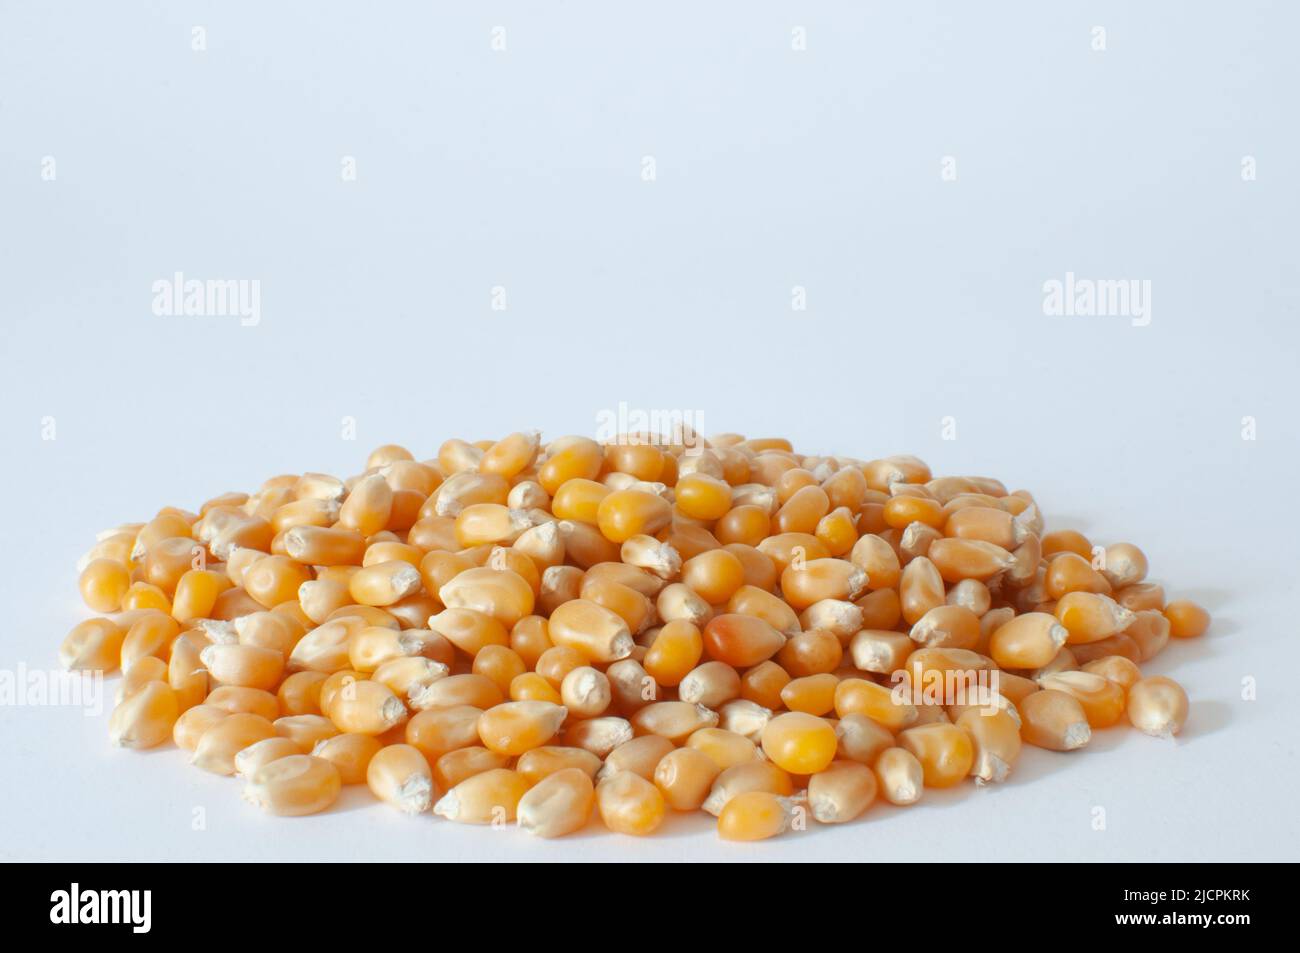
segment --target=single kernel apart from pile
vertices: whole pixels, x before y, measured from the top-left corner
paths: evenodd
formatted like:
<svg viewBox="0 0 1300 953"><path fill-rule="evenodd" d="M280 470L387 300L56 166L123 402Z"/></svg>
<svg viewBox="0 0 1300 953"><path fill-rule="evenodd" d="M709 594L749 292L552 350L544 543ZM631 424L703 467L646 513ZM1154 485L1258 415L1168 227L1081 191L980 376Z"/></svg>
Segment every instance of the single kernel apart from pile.
<svg viewBox="0 0 1300 953"><path fill-rule="evenodd" d="M1188 695L1172 678L1146 676L1141 667L1172 642L1200 638L1211 625L1207 610L1148 579L1148 557L1131 542L1098 544L1072 529L1051 530L1032 495L987 477L939 476L911 455L868 460L796 453L788 440L721 434L706 440L683 429L673 435L625 434L605 443L575 435L544 442L535 430L474 442L450 438L423 460L397 444L376 448L359 474L342 478L314 472L273 476L249 493L235 492L103 531L78 564L78 591L97 617L76 624L58 650L67 669L122 673L108 727L114 746L146 749L173 742L198 769L242 779L244 799L274 815L327 812L347 785L369 790L400 823L511 825L539 838L561 838L598 822L619 835L648 836L680 814L706 812L724 840L754 841L869 818L873 803L915 804L928 789L1006 781L1027 746L1066 753L1125 723L1160 739L1178 735L1189 718Z"/></svg>

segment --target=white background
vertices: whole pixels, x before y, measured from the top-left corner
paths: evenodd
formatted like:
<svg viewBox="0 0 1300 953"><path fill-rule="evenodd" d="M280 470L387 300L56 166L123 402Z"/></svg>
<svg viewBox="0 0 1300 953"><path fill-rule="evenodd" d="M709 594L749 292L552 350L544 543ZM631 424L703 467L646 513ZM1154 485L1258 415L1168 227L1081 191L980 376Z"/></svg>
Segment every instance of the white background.
<svg viewBox="0 0 1300 953"><path fill-rule="evenodd" d="M99 529L291 471L358 471L372 446L395 440L426 457L448 436L478 439L525 428L592 434L599 410L628 405L700 412L705 430L788 435L806 452L921 454L939 473L986 473L1036 492L1051 526L1140 543L1170 593L1203 601L1216 618L1206 639L1172 646L1149 669L1176 674L1194 700L1190 722L1176 744L1111 729L1071 756L1029 750L1008 785L933 794L911 809L875 807L859 822L745 846L718 843L707 818L673 818L656 839L634 840L600 830L558 842L398 815L353 790L331 814L296 820L269 819L238 799L238 783L190 769L176 750L110 751L103 717L59 707L0 706L0 859L87 859L1296 859L1297 476L1297 169L1295 5L1277 3L665 3L654 4L4 3L0 10L0 553L4 606L0 669L50 669L63 633L84 615L73 566ZM261 281L261 321L153 315L151 284L174 274ZM1043 282L1076 276L1151 281L1153 318L1044 316ZM807 311L791 310L792 287L806 287ZM492 287L506 288L507 311L490 309ZM342 418L356 418L357 440L340 440ZM957 181L940 178L943 156L956 158ZM342 181L343 157L356 157L357 181ZM941 439L942 418L955 417L957 440ZM206 29L206 51L192 50L192 27ZM1258 701L1242 700L1244 678L1257 680ZM642 181L644 156L654 156L657 179Z"/></svg>

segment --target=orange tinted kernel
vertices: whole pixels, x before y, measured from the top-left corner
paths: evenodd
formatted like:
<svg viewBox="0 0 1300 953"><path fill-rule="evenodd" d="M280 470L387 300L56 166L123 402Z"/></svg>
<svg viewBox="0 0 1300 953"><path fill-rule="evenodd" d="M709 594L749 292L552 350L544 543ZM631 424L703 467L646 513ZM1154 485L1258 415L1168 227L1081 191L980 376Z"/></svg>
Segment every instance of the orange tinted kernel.
<svg viewBox="0 0 1300 953"><path fill-rule="evenodd" d="M725 603L745 582L744 566L736 556L724 549L716 549L698 555L684 562L681 571L681 581L711 604Z"/></svg>
<svg viewBox="0 0 1300 953"><path fill-rule="evenodd" d="M753 702L767 709L777 709L783 705L782 691L792 678L777 662L765 661L751 668L742 675L741 684L741 695L743 699Z"/></svg>
<svg viewBox="0 0 1300 953"><path fill-rule="evenodd" d="M722 518L731 508L732 489L725 481L703 473L691 473L679 479L675 487L676 504L681 511L692 518L711 522Z"/></svg>
<svg viewBox="0 0 1300 953"><path fill-rule="evenodd" d="M1164 607L1164 614L1169 623L1169 634L1176 638L1192 638L1202 635L1208 628L1211 620L1208 612L1195 603L1185 600L1174 600Z"/></svg>
<svg viewBox="0 0 1300 953"><path fill-rule="evenodd" d="M1091 562L1093 556L1091 543L1083 534L1072 530L1060 530L1043 535L1041 539L1043 557L1050 557L1063 552L1073 553Z"/></svg>
<svg viewBox="0 0 1300 953"><path fill-rule="evenodd" d="M824 719L802 712L789 712L772 718L762 731L762 749L773 763L792 774L813 774L826 768L834 758L838 743L833 727Z"/></svg>

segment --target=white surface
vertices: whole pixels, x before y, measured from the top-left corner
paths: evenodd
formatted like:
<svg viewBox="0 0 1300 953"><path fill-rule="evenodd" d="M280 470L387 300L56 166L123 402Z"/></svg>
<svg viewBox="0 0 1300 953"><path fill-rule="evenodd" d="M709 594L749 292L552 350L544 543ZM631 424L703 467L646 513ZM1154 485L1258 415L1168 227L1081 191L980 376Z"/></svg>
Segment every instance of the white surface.
<svg viewBox="0 0 1300 953"><path fill-rule="evenodd" d="M749 846L720 845L704 818L674 818L659 837L641 842L599 831L557 842L394 815L354 792L330 815L289 821L266 818L237 798L238 783L189 769L174 748L141 755L108 749L105 720L63 707L0 707L0 858L9 859L1297 859L1296 665L1297 263L1296 7L1283 4L815 4L662 4L630 14L599 4L410 5L406 14L312 4L81 4L0 8L0 409L4 624L0 668L50 668L63 633L81 617L73 564L99 529L293 470L358 470L371 446L394 440L429 455L446 436L483 438L523 427L591 434L599 410L628 404L701 411L706 429L789 435L801 449L869 456L911 450L942 472L985 472L1036 492L1052 525L1140 543L1171 593L1200 599L1216 616L1207 639L1171 648L1150 667L1181 679L1195 702L1184 738L1172 745L1114 729L1074 756L1029 751L1007 786L934 795L912 809L873 808L861 822ZM192 277L260 279L262 323L152 315L150 284L179 270ZM1152 280L1153 322L1043 316L1042 283L1065 274ZM357 157L358 181L340 181L341 156ZM808 311L790 311L791 286L807 287ZM489 310L492 286L506 286L509 310ZM658 181L640 181L642 156L656 157ZM944 155L957 157L958 181L940 180ZM339 440L342 417L357 418L357 441ZM207 51L190 49L193 25L207 28ZM791 51L792 27L807 28L808 50ZM1107 28L1107 51L1090 50L1093 26ZM1257 157L1258 180L1241 180L1244 155ZM495 25L506 27L507 52L488 46ZM942 417L956 417L958 440L941 440ZM1245 677L1258 679L1258 701L1240 700ZM1241 439L1242 417L1257 418L1258 440ZM43 156L58 162L55 181L40 178ZM57 440L41 440L44 417L55 417Z"/></svg>

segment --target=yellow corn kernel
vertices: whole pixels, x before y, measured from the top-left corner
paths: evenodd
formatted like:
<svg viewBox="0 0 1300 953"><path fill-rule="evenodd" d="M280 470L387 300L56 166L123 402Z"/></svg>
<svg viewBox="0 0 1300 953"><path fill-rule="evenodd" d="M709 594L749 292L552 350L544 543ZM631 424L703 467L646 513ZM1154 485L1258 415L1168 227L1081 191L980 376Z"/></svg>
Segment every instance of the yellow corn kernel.
<svg viewBox="0 0 1300 953"><path fill-rule="evenodd" d="M711 605L726 603L745 582L745 568L734 554L724 549L715 549L701 553L686 561L681 568L681 581Z"/></svg>
<svg viewBox="0 0 1300 953"><path fill-rule="evenodd" d="M554 646L572 648L593 662L605 663L628 657L632 652L635 644L627 625L617 614L589 600L574 599L556 608L549 619L548 632Z"/></svg>
<svg viewBox="0 0 1300 953"><path fill-rule="evenodd" d="M245 748L259 741L276 736L271 720L249 712L240 712L230 714L209 727L199 738L191 758L191 763L200 768L215 774L230 775L235 772L235 756Z"/></svg>
<svg viewBox="0 0 1300 953"><path fill-rule="evenodd" d="M1010 568L1015 563L1012 554L1000 546L980 540L945 537L934 542L927 551L927 556L939 571L945 581L951 583L970 578L985 581Z"/></svg>
<svg viewBox="0 0 1300 953"><path fill-rule="evenodd" d="M826 768L834 758L838 742L833 727L824 719L801 712L789 712L772 718L762 731L762 750L774 764L793 774L813 774Z"/></svg>
<svg viewBox="0 0 1300 953"><path fill-rule="evenodd" d="M285 816L300 816L319 812L329 807L337 800L341 787L340 774L334 765L326 760L302 754L294 754L266 764L253 774L242 795L246 800L274 814Z"/></svg>
<svg viewBox="0 0 1300 953"><path fill-rule="evenodd" d="M529 788L527 780L516 771L500 768L476 774L460 782L435 803L433 810L435 814L460 823L499 825L516 820L518 804Z"/></svg>
<svg viewBox="0 0 1300 953"><path fill-rule="evenodd" d="M679 700L658 702L647 705L633 714L630 721L635 731L640 734L653 734L667 738L675 743L681 743L692 733L702 727L715 727L718 723L719 715L703 706Z"/></svg>
<svg viewBox="0 0 1300 953"><path fill-rule="evenodd" d="M606 755L604 762L596 776L598 780L609 777L622 771L628 771L653 781L655 768L664 757L675 749L673 742L665 738L654 735L643 735L621 743Z"/></svg>
<svg viewBox="0 0 1300 953"><path fill-rule="evenodd" d="M915 645L907 634L886 630L864 628L853 635L849 644L849 654L855 667L863 671L881 674L890 674L903 668Z"/></svg>
<svg viewBox="0 0 1300 953"><path fill-rule="evenodd" d="M794 610L800 611L823 599L855 600L866 591L868 578L865 572L849 560L829 558L809 559L805 562L795 562L786 567L781 574L781 588L784 598Z"/></svg>
<svg viewBox="0 0 1300 953"><path fill-rule="evenodd" d="M148 656L168 657L171 645L179 632L179 625L168 616L155 610L142 610L127 629L121 648L121 663L124 670L128 669L139 659Z"/></svg>
<svg viewBox="0 0 1300 953"><path fill-rule="evenodd" d="M704 473L696 472L687 475L679 479L675 487L677 507L689 517L710 522L722 518L731 508L732 489L725 481Z"/></svg>
<svg viewBox="0 0 1300 953"><path fill-rule="evenodd" d="M330 720L322 715L311 714L284 716L275 720L273 725L278 735L292 740L303 753L311 753L318 743L340 733Z"/></svg>
<svg viewBox="0 0 1300 953"><path fill-rule="evenodd" d="M176 745L183 750L193 752L201 736L210 727L226 717L230 713L214 705L198 704L180 714L173 727L172 738Z"/></svg>
<svg viewBox="0 0 1300 953"><path fill-rule="evenodd" d="M565 768L548 775L527 791L519 800L516 811L519 827L536 836L547 838L558 837L582 829L589 821L595 801L595 790L590 776L579 768Z"/></svg>
<svg viewBox="0 0 1300 953"><path fill-rule="evenodd" d="M676 686L698 663L703 651L703 641L699 628L687 620L677 620L665 624L659 631L647 652L643 663L647 672L660 684L671 687Z"/></svg>
<svg viewBox="0 0 1300 953"><path fill-rule="evenodd" d="M977 784L1000 783L1007 778L1019 755L1021 748L1020 726L1016 717L1008 711L984 709L974 707L966 710L956 720L956 725L967 733L973 745L974 757L970 773L975 777Z"/></svg>
<svg viewBox="0 0 1300 953"><path fill-rule="evenodd" d="M847 759L870 766L884 750L894 745L895 741L894 734L878 722L860 713L849 713L838 719L835 726L838 745L836 755L837 759Z"/></svg>
<svg viewBox="0 0 1300 953"><path fill-rule="evenodd" d="M79 584L81 595L86 605L94 611L107 613L118 611L122 606L122 601L132 582L130 572L124 564L110 559L102 558L92 560L81 573Z"/></svg>
<svg viewBox="0 0 1300 953"><path fill-rule="evenodd" d="M666 805L662 794L654 784L639 775L629 772L621 772L601 780L596 787L596 804L601 817L607 828L618 833L640 836L648 835L660 826L666 814Z"/></svg>
<svg viewBox="0 0 1300 953"><path fill-rule="evenodd" d="M595 479L601 471L605 455L599 444L589 438L573 436L559 438L551 442L546 449L547 457L538 469L538 481L553 496L563 484L571 479Z"/></svg>
<svg viewBox="0 0 1300 953"><path fill-rule="evenodd" d="M1019 708L1022 720L1021 734L1024 741L1035 746L1058 751L1068 751L1083 747L1091 738L1091 729L1084 709L1074 696L1063 692L1049 689L1030 694L1021 701Z"/></svg>
<svg viewBox="0 0 1300 953"><path fill-rule="evenodd" d="M513 433L502 439L483 452L479 462L480 472L497 474L507 478L513 477L531 466L538 453L540 436L537 431L527 433L521 432Z"/></svg>
<svg viewBox="0 0 1300 953"><path fill-rule="evenodd" d="M421 751L431 765L446 752L478 745L480 741L477 726L482 710L472 706L458 706L417 712L405 725L405 742Z"/></svg>
<svg viewBox="0 0 1300 953"><path fill-rule="evenodd" d="M110 717L109 726L110 742L117 746L142 749L156 746L172 736L174 726L180 714L177 696L171 687L164 681L151 681L141 687L117 706Z"/></svg>
<svg viewBox="0 0 1300 953"><path fill-rule="evenodd" d="M917 557L908 562L901 573L899 583L899 594L902 616L909 625L914 625L930 610L946 603L944 580L935 564L928 557Z"/></svg>
<svg viewBox="0 0 1300 953"><path fill-rule="evenodd" d="M1164 613L1154 610L1143 610L1134 613L1134 619L1124 630L1121 635L1130 639L1138 646L1138 661L1146 661L1154 657L1165 648L1171 635L1172 627L1168 618Z"/></svg>
<svg viewBox="0 0 1300 953"><path fill-rule="evenodd" d="M710 619L703 632L703 643L706 654L712 659L723 662L737 669L751 667L769 659L783 648L787 638L769 623L758 617L731 613L727 613Z"/></svg>
<svg viewBox="0 0 1300 953"><path fill-rule="evenodd" d="M750 791L760 791L789 797L793 792L793 783L789 774L774 763L764 760L755 760L724 769L715 780L702 806L703 811L717 816L734 796Z"/></svg>
<svg viewBox="0 0 1300 953"><path fill-rule="evenodd" d="M1142 678L1141 671L1133 661L1123 656L1114 655L1099 657L1080 666L1082 671L1099 675L1117 684L1126 692L1138 681Z"/></svg>
<svg viewBox="0 0 1300 953"><path fill-rule="evenodd" d="M899 745L914 755L921 764L925 786L935 788L949 787L958 783L968 775L974 762L974 749L969 735L957 726L941 722L916 726L902 731L898 737Z"/></svg>
<svg viewBox="0 0 1300 953"><path fill-rule="evenodd" d="M560 692L546 679L534 672L526 672L513 679L509 687L508 697L513 701L541 701L559 705L563 703Z"/></svg>
<svg viewBox="0 0 1300 953"><path fill-rule="evenodd" d="M381 741L373 736L354 733L342 733L317 741L311 752L313 756L327 761L334 765L344 785L366 783L368 766L372 758L384 747Z"/></svg>
<svg viewBox="0 0 1300 953"><path fill-rule="evenodd" d="M773 716L774 711L743 698L730 701L721 706L718 712L718 726L726 730L743 735L756 743L760 743L763 730Z"/></svg>
<svg viewBox="0 0 1300 953"><path fill-rule="evenodd" d="M603 759L618 746L633 738L635 732L630 722L623 718L611 716L602 716L594 718L578 720L570 723L564 731L562 740L566 746L582 748Z"/></svg>
<svg viewBox="0 0 1300 953"><path fill-rule="evenodd" d="M890 803L901 806L916 803L921 797L924 780L924 770L920 761L909 751L900 747L889 747L879 754L873 766L879 786L879 793Z"/></svg>
<svg viewBox="0 0 1300 953"><path fill-rule="evenodd" d="M432 802L433 786L431 769L423 754L416 748L406 744L396 744L383 747L371 756L366 766L366 782L372 793L380 800L409 815L419 814L428 811Z"/></svg>
<svg viewBox="0 0 1300 953"><path fill-rule="evenodd" d="M992 633L989 642L989 653L1001 667L1023 669L1035 669L1048 664L1057 654L1069 639L1069 632L1054 616L1040 612L1029 612L1011 619Z"/></svg>
<svg viewBox="0 0 1300 953"><path fill-rule="evenodd" d="M714 531L717 539L725 545L738 543L756 547L768 537L771 527L771 521L769 511L766 506L751 504L738 504L729 509L715 524Z"/></svg>
<svg viewBox="0 0 1300 953"><path fill-rule="evenodd" d="M588 666L580 666L566 674L561 684L560 691L563 704L572 715L581 718L594 717L603 713L609 708L612 698L612 690L610 681L606 674Z"/></svg>
<svg viewBox="0 0 1300 953"><path fill-rule="evenodd" d="M720 707L724 703L740 696L741 686L740 676L735 669L723 662L711 661L699 665L685 676L678 685L678 698L683 701L713 709Z"/></svg>
<svg viewBox="0 0 1300 953"><path fill-rule="evenodd" d="M172 603L171 615L179 622L187 622L197 618L210 617L219 595L232 584L225 576L209 570L193 569L181 576L176 585L175 593Z"/></svg>
<svg viewBox="0 0 1300 953"><path fill-rule="evenodd" d="M826 715L834 709L835 695L840 679L830 672L793 679L781 691L781 699L789 710L819 716Z"/></svg>
<svg viewBox="0 0 1300 953"><path fill-rule="evenodd" d="M909 634L913 641L923 646L965 649L974 649L980 642L980 626L978 616L968 608L956 605L942 605L927 611L912 627Z"/></svg>
<svg viewBox="0 0 1300 953"><path fill-rule="evenodd" d="M757 745L750 739L737 733L714 727L699 728L688 737L686 746L699 751L709 757L715 764L720 772L737 765L753 761L759 757Z"/></svg>
<svg viewBox="0 0 1300 953"><path fill-rule="evenodd" d="M1042 688L1061 691L1074 697L1082 707L1091 728L1104 728L1116 724L1123 717L1125 705L1125 691L1122 686L1099 675L1082 671L1065 671L1043 677L1039 682Z"/></svg>
<svg viewBox="0 0 1300 953"><path fill-rule="evenodd" d="M305 671L293 673L279 684L276 695L279 700L279 711L284 715L321 715L321 685L328 676L323 672Z"/></svg>
<svg viewBox="0 0 1300 953"><path fill-rule="evenodd" d="M1141 582L1119 588L1113 593L1113 597L1121 605L1135 612L1146 609L1162 610L1166 607L1165 592L1161 585L1148 582Z"/></svg>
<svg viewBox="0 0 1300 953"><path fill-rule="evenodd" d="M439 789L448 790L471 776L493 769L510 767L510 757L489 750L481 746L471 746L446 752L436 759L432 764L433 778Z"/></svg>
<svg viewBox="0 0 1300 953"><path fill-rule="evenodd" d="M322 711L341 732L352 732L375 735L383 733L407 720L407 709L387 686L372 680L354 680L342 688L326 702L322 694Z"/></svg>
<svg viewBox="0 0 1300 953"><path fill-rule="evenodd" d="M203 703L221 708L232 714L247 713L258 715L271 722L280 715L278 698L264 690L238 686L218 686L211 691Z"/></svg>
<svg viewBox="0 0 1300 953"><path fill-rule="evenodd" d="M722 768L707 752L688 746L671 750L661 756L653 769L652 779L669 807L678 811L695 811L702 806Z"/></svg>
<svg viewBox="0 0 1300 953"><path fill-rule="evenodd" d="M718 832L720 837L727 840L744 841L755 841L775 836L789 829L796 805L792 799L761 791L747 791L730 798L721 809L718 819Z"/></svg>
<svg viewBox="0 0 1300 953"><path fill-rule="evenodd" d="M420 691L412 701L412 707L422 710L467 706L486 709L502 703L504 696L493 680L481 675L468 673L460 675L452 675L437 679Z"/></svg>
<svg viewBox="0 0 1300 953"><path fill-rule="evenodd" d="M472 657L485 645L508 645L510 640L508 629L493 616L469 608L449 608L431 617L428 621L429 629L439 634L456 647Z"/></svg>
<svg viewBox="0 0 1300 953"><path fill-rule="evenodd" d="M166 594L158 587L145 582L133 582L123 595L121 601L121 610L126 611L141 609L155 609L171 615L171 604Z"/></svg>
<svg viewBox="0 0 1300 953"><path fill-rule="evenodd" d="M1189 709L1189 702L1185 690L1174 680L1161 676L1143 679L1132 686L1128 693L1128 717L1136 729L1153 736L1167 738L1179 733L1186 721Z"/></svg>
<svg viewBox="0 0 1300 953"><path fill-rule="evenodd" d="M847 678L838 683L835 694L835 712L841 719L853 713L865 715L891 731L899 731L914 723L919 716L915 705L898 698L890 688L863 679ZM924 684L918 679L915 684Z"/></svg>
<svg viewBox="0 0 1300 953"><path fill-rule="evenodd" d="M1059 621L1069 632L1069 642L1082 644L1097 641L1124 631L1135 619L1134 613L1120 605L1108 596L1102 594L1076 591L1068 593L1057 602L1054 613Z"/></svg>
<svg viewBox="0 0 1300 953"><path fill-rule="evenodd" d="M381 607L391 605L419 591L424 583L419 570L406 561L394 560L364 567L352 575L349 584L349 593L358 604Z"/></svg>
<svg viewBox="0 0 1300 953"><path fill-rule="evenodd" d="M340 509L338 522L342 528L354 530L364 537L372 536L386 527L392 512L393 498L392 488L381 474L372 474L359 481L349 492Z"/></svg>
<svg viewBox="0 0 1300 953"><path fill-rule="evenodd" d="M1169 634L1175 638L1192 638L1200 636L1208 629L1211 620L1208 612L1196 603L1185 600L1175 600L1164 606L1164 614L1169 623Z"/></svg>
<svg viewBox="0 0 1300 953"><path fill-rule="evenodd" d="M864 614L862 608L851 602L842 600L826 599L813 604L799 614L800 627L804 631L821 630L834 635L839 643L846 644L859 631L863 629Z"/></svg>
<svg viewBox="0 0 1300 953"><path fill-rule="evenodd" d="M1067 552L1058 554L1052 558L1048 564L1044 578L1044 584L1047 596L1052 599L1059 599L1068 593L1076 591L1099 593L1110 593L1111 586L1106 577L1093 568L1090 561L1074 553Z"/></svg>
<svg viewBox="0 0 1300 953"><path fill-rule="evenodd" d="M231 644L212 644L201 650L200 660L214 680L220 684L254 688L268 691L277 688L280 683L284 669L284 658L280 652L251 645Z"/></svg>
<svg viewBox="0 0 1300 953"><path fill-rule="evenodd" d="M597 525L599 508L602 502L612 491L604 485L593 480L583 479L574 479L568 481L559 487L552 500L551 510L556 519L577 521L591 525Z"/></svg>
<svg viewBox="0 0 1300 953"><path fill-rule="evenodd" d="M602 766L600 757L580 747L558 746L543 746L526 752L518 758L515 769L530 785L534 785L546 777L559 771L571 768L581 769L589 778L594 779Z"/></svg>
<svg viewBox="0 0 1300 953"><path fill-rule="evenodd" d="M299 745L291 739L283 736L276 736L258 741L238 752L234 758L235 774L248 780L265 765L291 755L301 755L303 751Z"/></svg>
<svg viewBox="0 0 1300 953"><path fill-rule="evenodd" d="M59 650L59 661L66 668L76 670L97 670L107 672L115 670L120 666L122 645L125 635L123 629L111 619L97 618L84 621L75 626L65 638Z"/></svg>
<svg viewBox="0 0 1300 953"><path fill-rule="evenodd" d="M850 821L861 815L875 799L878 786L877 778L869 766L853 761L835 761L824 770L812 776L808 783L808 808L813 817L821 823L842 823Z"/></svg>
<svg viewBox="0 0 1300 953"><path fill-rule="evenodd" d="M601 500L597 512L597 525L607 540L620 544L635 535L654 535L670 524L672 516L672 506L661 497L641 490L629 489L612 492Z"/></svg>
<svg viewBox="0 0 1300 953"><path fill-rule="evenodd" d="M846 507L838 507L826 514L816 525L814 534L823 544L830 556L839 557L849 553L859 538L856 522L853 511Z"/></svg>
<svg viewBox="0 0 1300 953"><path fill-rule="evenodd" d="M488 749L507 756L518 756L531 749L543 746L555 736L568 715L567 708L540 701L518 701L502 703L486 709L478 720L478 733L483 743Z"/></svg>
<svg viewBox="0 0 1300 953"><path fill-rule="evenodd" d="M658 595L655 602L656 611L663 622L686 621L698 626L709 621L713 614L710 605L689 587L681 583L673 583L664 587Z"/></svg>
<svg viewBox="0 0 1300 953"><path fill-rule="evenodd" d="M360 565L366 549L365 537L357 531L341 526L332 527L298 526L283 532L282 541L286 555L300 563L321 566Z"/></svg>

